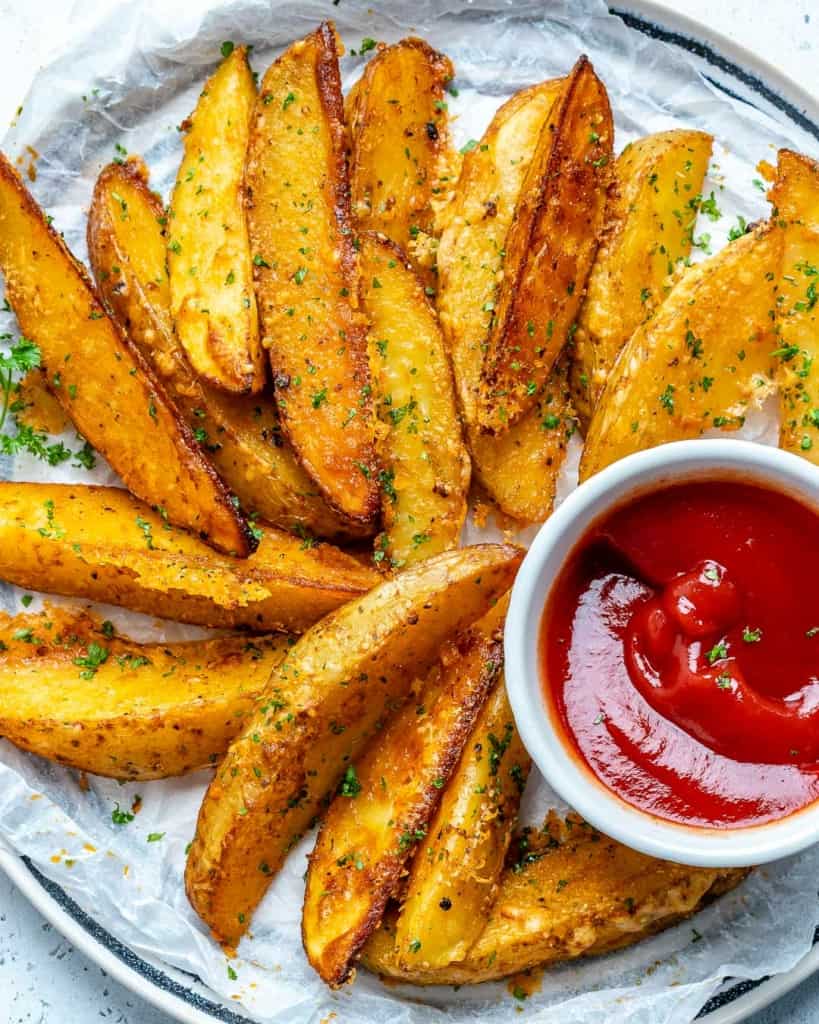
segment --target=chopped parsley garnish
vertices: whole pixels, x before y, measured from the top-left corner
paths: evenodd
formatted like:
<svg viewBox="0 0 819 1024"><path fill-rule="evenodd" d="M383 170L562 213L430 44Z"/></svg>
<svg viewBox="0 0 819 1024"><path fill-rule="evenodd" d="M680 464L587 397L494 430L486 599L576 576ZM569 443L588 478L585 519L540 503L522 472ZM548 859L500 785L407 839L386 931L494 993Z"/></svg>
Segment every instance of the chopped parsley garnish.
<svg viewBox="0 0 819 1024"><path fill-rule="evenodd" d="M726 658L728 655L728 649L726 641L722 640L707 652L706 657L708 663L713 665L717 661Z"/></svg>
<svg viewBox="0 0 819 1024"><path fill-rule="evenodd" d="M354 799L360 794L362 788L357 776L356 770L353 765L348 765L341 782L339 790L339 795Z"/></svg>
<svg viewBox="0 0 819 1024"><path fill-rule="evenodd" d="M124 825L129 823L134 820L135 815L131 812L122 810L117 802L111 814L112 822L117 825Z"/></svg>
<svg viewBox="0 0 819 1024"><path fill-rule="evenodd" d="M109 654L108 649L92 641L88 646L85 655L73 658L73 663L83 669L79 677L85 680L89 680L93 678L100 667L108 660Z"/></svg>

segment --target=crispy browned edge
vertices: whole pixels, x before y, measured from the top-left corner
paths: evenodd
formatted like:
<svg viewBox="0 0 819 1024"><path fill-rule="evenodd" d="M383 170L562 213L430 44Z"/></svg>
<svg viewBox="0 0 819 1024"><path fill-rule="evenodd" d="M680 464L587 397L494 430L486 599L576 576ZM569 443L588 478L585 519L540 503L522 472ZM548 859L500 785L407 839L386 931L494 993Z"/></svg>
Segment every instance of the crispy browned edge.
<svg viewBox="0 0 819 1024"><path fill-rule="evenodd" d="M474 645L485 649L487 655L483 660L480 683L472 688L461 705L462 713L454 730L448 735L440 763L440 773L448 782L458 762L474 725L492 686L503 665L503 642L501 637L487 638L474 626L454 639L453 646L457 652L458 660ZM332 976L322 972L321 965L308 958L314 968L331 988L337 989L353 977L356 963L367 940L379 925L389 902L400 880L401 870L414 854L414 847L409 847L403 856L395 855L385 858L379 865L380 871L373 883L373 898L367 915L349 942L347 958L337 964ZM406 819L407 831L413 830L430 821L437 808L443 793L443 787L428 786L412 820ZM381 736L376 735L372 745L378 745ZM308 856L311 862L316 849ZM302 937L305 947L302 916ZM457 670L451 664L448 671ZM326 824L326 818L321 827L322 832Z"/></svg>
<svg viewBox="0 0 819 1024"><path fill-rule="evenodd" d="M340 263L344 276L355 282L358 310L363 308L361 283L354 243L350 184L346 142L346 128L337 49L337 34L334 22L325 19L312 34L317 39L316 76L321 104L329 126L332 149L331 159L334 183L333 215L338 227ZM356 516L342 510L309 466L304 466L328 503L339 515L365 526L375 521L380 509L380 493L375 481L378 466L374 448L371 446L369 462L371 480L365 513ZM362 344L349 350L363 382L371 381L366 342L366 330L362 327ZM301 450L290 432L287 416L282 416L280 421L283 433L301 461ZM245 210L252 204L252 197L245 182ZM370 416L374 416L371 399L368 399ZM279 63L288 51L274 62ZM277 369L273 366L274 382ZM257 105L263 95L260 90Z"/></svg>
<svg viewBox="0 0 819 1024"><path fill-rule="evenodd" d="M580 72L589 67L596 74L588 57L583 53L576 62L566 80L566 87L556 102L559 107L558 115L553 132L556 141L551 150L545 173L539 179L536 196L536 205L538 209L544 206L544 197L548 188L558 175L559 164L565 159L565 126L572 98L580 80ZM511 294L517 294L526 269L526 259L520 259L515 267L513 281L507 284ZM600 240L600 230L598 232L580 294L585 294L585 284L594 262L595 253ZM501 365L499 361L494 367L484 365L485 382L489 383L495 379ZM496 346L500 350L511 323L508 315L501 326ZM535 215L531 217L527 232L527 253L531 248L531 241L539 218ZM601 80L602 90L611 123L612 118L607 91ZM492 422L482 423L481 427L492 434L497 430ZM509 422L509 426L521 418L529 410L522 410ZM555 351L556 362L566 345ZM550 130L548 121L543 130Z"/></svg>
<svg viewBox="0 0 819 1024"><path fill-rule="evenodd" d="M231 552L243 558L254 551L258 543L250 530L248 522L231 499L230 493L194 438L193 432L167 394L163 386L140 353L114 319L108 317L111 327L119 336L141 373L149 382L158 403L165 405L175 422L186 445L189 457L197 463L197 468L210 479L213 486L214 498L229 514L236 526L238 546ZM85 267L73 255L62 237L48 221L40 208L5 155L0 152L0 174L11 184L30 216L40 220L42 226L63 254L96 304L102 309L107 309ZM61 392L52 392L71 419L71 411Z"/></svg>

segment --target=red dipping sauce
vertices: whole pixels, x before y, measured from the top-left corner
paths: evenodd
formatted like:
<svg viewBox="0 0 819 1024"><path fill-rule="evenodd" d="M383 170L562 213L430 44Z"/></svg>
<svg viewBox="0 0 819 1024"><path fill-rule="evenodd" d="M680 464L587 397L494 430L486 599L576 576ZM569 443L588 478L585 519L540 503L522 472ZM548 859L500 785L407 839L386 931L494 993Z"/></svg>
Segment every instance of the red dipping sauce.
<svg viewBox="0 0 819 1024"><path fill-rule="evenodd" d="M786 816L819 798L819 515L784 493L730 480L677 484L639 497L599 520L576 546L554 585L541 622L541 659L546 696L577 755L602 782L630 804L659 817L693 825L726 828L759 824Z"/></svg>

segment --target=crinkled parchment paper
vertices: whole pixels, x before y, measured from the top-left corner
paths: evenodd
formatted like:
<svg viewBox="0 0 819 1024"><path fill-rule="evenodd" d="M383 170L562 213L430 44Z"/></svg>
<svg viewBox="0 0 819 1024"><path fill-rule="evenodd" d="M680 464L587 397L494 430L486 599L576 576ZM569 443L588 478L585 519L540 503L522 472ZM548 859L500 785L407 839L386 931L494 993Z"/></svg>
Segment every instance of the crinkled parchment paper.
<svg viewBox="0 0 819 1024"><path fill-rule="evenodd" d="M119 145L147 158L154 185L167 196L182 149L177 126L190 111L203 81L216 64L223 39L253 43L252 64L260 73L284 46L328 15L335 18L348 47L358 48L362 36L392 41L411 31L426 37L455 60L459 96L450 100L458 144L480 134L498 104L519 87L566 72L580 52L589 54L610 92L617 128L617 149L641 134L678 126L706 128L718 138L709 183L724 216L698 224L696 234L709 233L715 250L741 213L749 222L767 212L755 165L781 145L806 146L800 132L714 90L680 55L624 26L597 0L526 0L522 2L433 0L385 4L371 11L364 2L235 0L231 3L109 2L89 10L78 4L75 28L54 60L38 74L2 149L14 158L29 144L39 153L34 191L79 257L85 257L85 218L95 176ZM125 786L93 777L82 790L76 774L25 755L0 740L0 841L29 858L41 871L58 882L93 918L134 950L194 973L236 1009L238 1001L260 1020L306 1024L336 1011L339 1024L506 1021L516 1009L524 1021L552 1021L558 1008L562 1024L685 1022L692 1018L725 977L754 978L790 969L808 949L818 920L819 849L757 871L736 891L686 923L621 953L548 971L537 994L516 1005L503 983L451 991L386 987L363 971L353 987L330 995L308 967L300 945L300 908L309 837L294 851L254 919L252 932L230 964L187 905L182 883L183 866L206 776ZM68 463L56 470L23 459L0 467L5 477L94 481L114 479L102 465L92 475ZM190 635L190 631L112 609L104 610L119 626L139 637ZM524 812L531 821L556 802L542 782L532 780ZM126 808L139 792L144 806L131 825L115 826L110 817L116 801ZM770 442L776 434L770 411L746 425L747 435ZM359 75L364 59L350 56L342 60L345 87ZM19 607L20 592L3 586L0 601L10 611ZM574 485L568 470L560 486L563 494Z"/></svg>

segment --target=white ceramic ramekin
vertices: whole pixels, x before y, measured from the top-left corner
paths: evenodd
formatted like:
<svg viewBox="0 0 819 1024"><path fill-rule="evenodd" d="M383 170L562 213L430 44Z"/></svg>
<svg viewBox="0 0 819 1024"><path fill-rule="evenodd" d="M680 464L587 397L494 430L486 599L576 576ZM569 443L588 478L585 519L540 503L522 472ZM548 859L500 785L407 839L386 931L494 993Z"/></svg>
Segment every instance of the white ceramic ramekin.
<svg viewBox="0 0 819 1024"><path fill-rule="evenodd" d="M559 722L555 720L544 696L538 652L541 619L552 585L570 553L597 519L635 496L672 483L704 479L735 480L766 485L798 498L819 512L819 468L794 455L754 443L735 440L719 439L678 442L643 451L613 464L576 489L541 528L523 562L514 585L505 631L505 669L509 698L522 739L534 762L554 790L595 828L643 853L689 865L723 867L759 864L797 852L819 840L819 801L779 821L749 827L714 829L679 824L653 816L625 802L603 784L569 747Z"/></svg>

